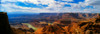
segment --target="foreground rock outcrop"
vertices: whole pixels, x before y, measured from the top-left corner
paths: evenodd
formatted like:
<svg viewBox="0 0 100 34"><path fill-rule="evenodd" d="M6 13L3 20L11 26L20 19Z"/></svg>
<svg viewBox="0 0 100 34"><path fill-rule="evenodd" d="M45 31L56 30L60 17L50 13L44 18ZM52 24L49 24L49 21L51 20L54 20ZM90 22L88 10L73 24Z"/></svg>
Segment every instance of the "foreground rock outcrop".
<svg viewBox="0 0 100 34"><path fill-rule="evenodd" d="M12 32L10 25L9 24L7 13L3 12L0 12L0 33L5 34L13 34L13 30Z"/></svg>

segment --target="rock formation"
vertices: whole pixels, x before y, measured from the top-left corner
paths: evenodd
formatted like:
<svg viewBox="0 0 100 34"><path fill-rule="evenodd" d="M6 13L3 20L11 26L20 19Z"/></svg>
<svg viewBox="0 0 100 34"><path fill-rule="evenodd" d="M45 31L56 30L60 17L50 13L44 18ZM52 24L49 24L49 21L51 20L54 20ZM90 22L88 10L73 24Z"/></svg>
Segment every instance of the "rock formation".
<svg viewBox="0 0 100 34"><path fill-rule="evenodd" d="M99 21L100 18L98 18L94 21L96 22L90 21L81 21L77 23L72 23L69 25L65 27L64 28L68 34L100 34L100 19Z"/></svg>
<svg viewBox="0 0 100 34"><path fill-rule="evenodd" d="M39 29L34 33L36 34L66 34L66 32L62 27L55 25L49 25L44 27L40 29Z"/></svg>
<svg viewBox="0 0 100 34"><path fill-rule="evenodd" d="M5 34L13 34L13 32L10 27L8 19L7 13L3 12L0 12L0 33Z"/></svg>
<svg viewBox="0 0 100 34"><path fill-rule="evenodd" d="M87 21L72 22L72 18L74 21L75 19L84 19L84 18L88 18L90 15L93 15L90 18L97 14L78 14L78 13L76 14L75 13L73 14L73 13L66 14L62 16L62 20L59 21L60 20L54 22L55 24L53 24L52 25L50 24L48 25L47 23L45 27L42 27L42 28L38 28L38 30L36 30L36 31L30 28L30 29L22 29L22 28L18 28L18 29L12 28L10 26L9 24L7 13L4 13L4 12L0 12L0 33L3 33L3 34L100 34L100 17L97 18L95 19L93 19L92 20L91 19ZM39 24L44 24L43 22ZM66 25L66 26L62 26L62 25ZM56 24L56 23L59 23L59 24ZM95 16L96 18L97 16ZM65 21L64 19L66 19ZM29 23L32 24L32 23ZM74 18L76 18L74 19ZM59 24L61 24L59 25ZM50 15L51 15L51 14ZM69 19L69 20L68 19ZM71 20L70 20L71 19ZM37 22L36 22L37 23ZM42 25L41 25L42 26ZM43 25L44 26L44 25ZM34 32L35 31L35 32Z"/></svg>

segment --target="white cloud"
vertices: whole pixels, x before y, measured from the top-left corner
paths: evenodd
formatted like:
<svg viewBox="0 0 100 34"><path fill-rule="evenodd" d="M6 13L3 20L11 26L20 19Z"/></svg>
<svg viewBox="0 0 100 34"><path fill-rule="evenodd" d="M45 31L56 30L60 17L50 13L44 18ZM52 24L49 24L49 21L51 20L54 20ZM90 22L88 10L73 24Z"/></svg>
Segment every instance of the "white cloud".
<svg viewBox="0 0 100 34"><path fill-rule="evenodd" d="M64 1L74 1L72 0L61 0Z"/></svg>
<svg viewBox="0 0 100 34"><path fill-rule="evenodd" d="M6 1L11 2L16 2L18 0L1 0L1 2L8 2Z"/></svg>
<svg viewBox="0 0 100 34"><path fill-rule="evenodd" d="M63 12L61 13L66 12L89 12L98 11L96 12L100 11L99 9L100 9L99 5L100 7L100 0L85 0L85 2L79 2L79 4L73 3L62 2L58 2L54 0L2 0L2 2L7 2L5 1L11 2L15 2L19 1L25 3L26 2L35 4L39 5L37 4L47 5L49 6L42 9L38 8L26 7L18 6L13 3L12 5L12 3L2 4L2 10L1 8L2 11L13 12L21 12L19 11L24 12L29 12L38 13L49 12L47 13L60 12L60 13ZM94 9L81 9L81 7L86 7L87 6L94 6L96 8ZM71 7L62 7L66 4L71 5ZM72 0L61 0L64 1L74 1Z"/></svg>
<svg viewBox="0 0 100 34"><path fill-rule="evenodd" d="M13 12L29 12L33 13L31 12L35 13L39 13L50 12L48 13L53 12L57 12L55 11L49 10L45 8L41 9L40 8L36 8L26 7L18 6L14 4L6 3L8 4L1 4L2 6L2 11Z"/></svg>
<svg viewBox="0 0 100 34"><path fill-rule="evenodd" d="M52 4L56 1L53 0L17 0L21 2L26 2L36 4L41 4L45 5Z"/></svg>

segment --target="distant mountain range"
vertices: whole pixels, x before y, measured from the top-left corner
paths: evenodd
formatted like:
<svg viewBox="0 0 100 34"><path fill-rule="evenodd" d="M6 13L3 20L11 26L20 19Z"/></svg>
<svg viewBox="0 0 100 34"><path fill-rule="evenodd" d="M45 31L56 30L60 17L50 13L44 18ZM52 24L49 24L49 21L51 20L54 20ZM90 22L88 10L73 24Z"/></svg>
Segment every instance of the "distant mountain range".
<svg viewBox="0 0 100 34"><path fill-rule="evenodd" d="M95 18L100 14L94 13L41 13L39 14L8 14L9 18L9 22L12 23L25 23L34 22L35 20L40 21L52 22L56 20L63 19L73 19L71 18L80 19L91 18Z"/></svg>

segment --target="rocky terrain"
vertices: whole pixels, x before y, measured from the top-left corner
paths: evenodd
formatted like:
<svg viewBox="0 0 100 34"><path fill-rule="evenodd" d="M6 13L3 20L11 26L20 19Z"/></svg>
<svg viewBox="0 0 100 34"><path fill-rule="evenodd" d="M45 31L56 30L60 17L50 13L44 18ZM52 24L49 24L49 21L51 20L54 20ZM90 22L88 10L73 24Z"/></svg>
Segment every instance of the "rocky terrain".
<svg viewBox="0 0 100 34"><path fill-rule="evenodd" d="M92 21L90 20L86 21L88 20L84 21L81 21L77 23L74 23L74 22L68 25L69 26L62 27L58 25L49 25L37 30L38 31L33 32L36 34L100 34L100 19L99 21L100 18L97 18Z"/></svg>
<svg viewBox="0 0 100 34"><path fill-rule="evenodd" d="M35 22L27 23L22 23L18 24L22 27L20 28L18 28L10 27L8 19L7 14L3 12L0 12L0 33L9 34L100 34L100 18L99 14L85 14L75 13L71 13L67 14L69 13L63 15L61 19L56 20L51 23L43 21L41 21L41 22L36 20Z"/></svg>

